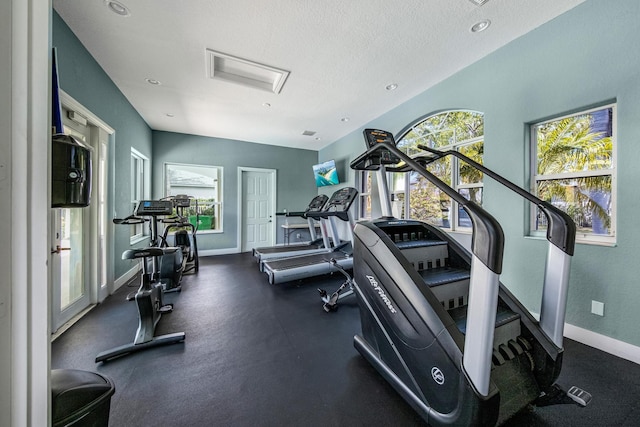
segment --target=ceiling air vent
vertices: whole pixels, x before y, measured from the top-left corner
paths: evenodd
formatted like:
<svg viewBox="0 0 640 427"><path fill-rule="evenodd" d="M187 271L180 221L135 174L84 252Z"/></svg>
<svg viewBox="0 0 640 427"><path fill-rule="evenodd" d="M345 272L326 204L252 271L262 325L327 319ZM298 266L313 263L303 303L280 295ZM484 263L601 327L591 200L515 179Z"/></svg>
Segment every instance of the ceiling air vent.
<svg viewBox="0 0 640 427"><path fill-rule="evenodd" d="M290 72L288 71L268 66L208 49L206 49L207 69L208 77L213 79L236 83L249 87L265 90L277 94L280 92Z"/></svg>
<svg viewBox="0 0 640 427"><path fill-rule="evenodd" d="M489 1L487 0L468 0L472 3L477 6L482 6Z"/></svg>
<svg viewBox="0 0 640 427"><path fill-rule="evenodd" d="M312 136L316 134L316 132L314 131L307 130L303 131L302 135L305 136Z"/></svg>

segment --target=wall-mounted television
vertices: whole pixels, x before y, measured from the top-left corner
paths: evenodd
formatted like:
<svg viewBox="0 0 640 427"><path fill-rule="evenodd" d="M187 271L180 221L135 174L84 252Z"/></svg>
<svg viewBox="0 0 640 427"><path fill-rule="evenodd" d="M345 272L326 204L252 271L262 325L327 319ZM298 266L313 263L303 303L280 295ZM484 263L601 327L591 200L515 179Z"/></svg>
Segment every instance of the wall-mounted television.
<svg viewBox="0 0 640 427"><path fill-rule="evenodd" d="M335 162L334 160L329 160L325 162L313 166L313 171L316 184L317 187L339 184L339 180Z"/></svg>

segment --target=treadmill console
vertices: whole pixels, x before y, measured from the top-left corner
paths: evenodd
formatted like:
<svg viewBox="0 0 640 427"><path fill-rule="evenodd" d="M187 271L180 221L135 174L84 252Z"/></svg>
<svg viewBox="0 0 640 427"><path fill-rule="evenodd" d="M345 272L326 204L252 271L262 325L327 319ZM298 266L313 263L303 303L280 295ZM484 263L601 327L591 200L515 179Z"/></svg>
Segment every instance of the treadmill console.
<svg viewBox="0 0 640 427"><path fill-rule="evenodd" d="M182 207L182 208L186 207L190 207L191 203L191 198L187 195L176 195L173 200L174 206L177 207Z"/></svg>
<svg viewBox="0 0 640 427"><path fill-rule="evenodd" d="M354 187L345 187L333 193L322 212L327 216L334 215L345 221L348 220L348 211L359 193Z"/></svg>
<svg viewBox="0 0 640 427"><path fill-rule="evenodd" d="M342 220L349 221L348 212L351 206L358 195L358 191L352 187L345 187L334 192L330 199L323 205L322 209L316 211L309 210L305 213L308 217L317 218L327 218L331 216L336 216Z"/></svg>
<svg viewBox="0 0 640 427"><path fill-rule="evenodd" d="M310 203L308 207L305 212L305 214L311 212L318 212L322 210L328 199L328 196L322 194L317 196L310 202Z"/></svg>
<svg viewBox="0 0 640 427"><path fill-rule="evenodd" d="M363 132L368 148L372 148L379 143L385 142L396 147L396 142L392 134L386 131L375 129L365 129ZM372 164L384 165L389 164L398 164L401 160L395 155L387 150L381 150L376 152L376 156L371 158L370 160Z"/></svg>
<svg viewBox="0 0 640 427"><path fill-rule="evenodd" d="M136 211L136 216L167 216L173 214L173 202L170 200L144 200L139 202Z"/></svg>

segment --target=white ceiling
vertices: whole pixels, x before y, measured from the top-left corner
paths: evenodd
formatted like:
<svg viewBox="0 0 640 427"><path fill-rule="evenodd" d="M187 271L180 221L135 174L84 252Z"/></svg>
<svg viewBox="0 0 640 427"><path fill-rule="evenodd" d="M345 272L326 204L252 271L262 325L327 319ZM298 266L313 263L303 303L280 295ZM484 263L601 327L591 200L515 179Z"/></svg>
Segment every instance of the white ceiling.
<svg viewBox="0 0 640 427"><path fill-rule="evenodd" d="M379 116L502 46L583 2L585 0L490 0L481 7L469 0L171 0L116 0L129 10L130 16L123 17L111 11L105 0L53 0L54 8L152 129L318 150ZM213 50L289 71L289 76L279 94L207 78L206 49ZM485 32L471 33L470 27L484 18L492 22ZM394 92L384 89L391 82L399 86ZM157 79L161 85L151 85L145 79ZM305 130L318 132L313 136L302 136Z"/></svg>

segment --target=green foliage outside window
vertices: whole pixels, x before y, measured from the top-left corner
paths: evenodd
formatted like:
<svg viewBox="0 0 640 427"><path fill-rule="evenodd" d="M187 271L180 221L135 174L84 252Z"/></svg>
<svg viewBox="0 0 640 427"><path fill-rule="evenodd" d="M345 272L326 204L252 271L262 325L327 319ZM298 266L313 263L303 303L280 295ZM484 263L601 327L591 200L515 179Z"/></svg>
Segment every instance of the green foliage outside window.
<svg viewBox="0 0 640 427"><path fill-rule="evenodd" d="M413 126L398 142L398 147L411 156L423 152L416 146L423 145L441 150L456 150L482 164L484 145L483 137L484 131L484 118L482 113L470 111L447 111L427 118ZM451 199L418 173L410 173L410 217L426 221L445 228L470 227L470 222L467 216ZM461 194L477 203L482 204L482 186L483 174L463 161L449 156L433 162L427 166L427 170L451 187L456 188Z"/></svg>
<svg viewBox="0 0 640 427"><path fill-rule="evenodd" d="M613 107L606 108L546 122L533 127L533 136L536 144L535 187L538 197L555 205L569 214L576 223L579 232L584 234L605 235L613 235L612 223L613 141ZM546 230L546 219L538 212L536 216L535 227L539 230Z"/></svg>

